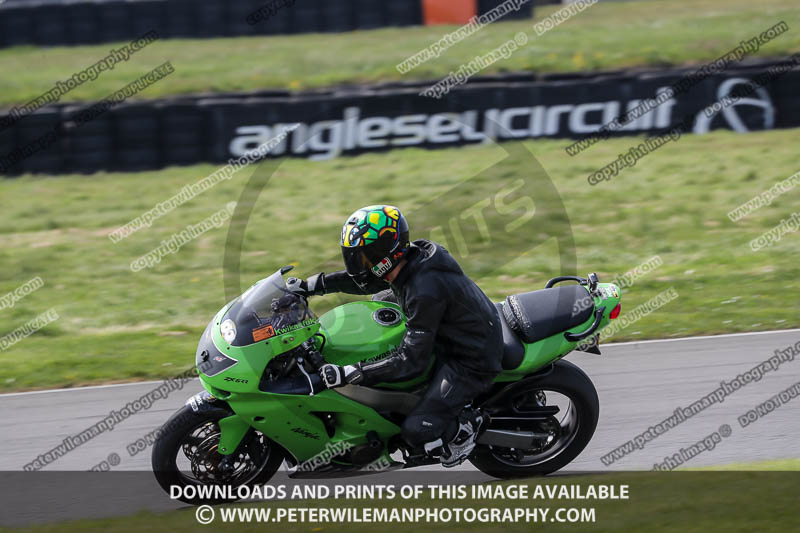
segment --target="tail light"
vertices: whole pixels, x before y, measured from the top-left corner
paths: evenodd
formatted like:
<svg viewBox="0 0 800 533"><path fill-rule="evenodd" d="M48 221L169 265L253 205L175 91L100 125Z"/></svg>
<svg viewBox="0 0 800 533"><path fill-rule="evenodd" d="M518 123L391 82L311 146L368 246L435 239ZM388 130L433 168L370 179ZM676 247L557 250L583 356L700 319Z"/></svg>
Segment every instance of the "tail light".
<svg viewBox="0 0 800 533"><path fill-rule="evenodd" d="M609 315L610 320L611 319L615 319L619 316L621 309L621 305L618 303L612 310Z"/></svg>

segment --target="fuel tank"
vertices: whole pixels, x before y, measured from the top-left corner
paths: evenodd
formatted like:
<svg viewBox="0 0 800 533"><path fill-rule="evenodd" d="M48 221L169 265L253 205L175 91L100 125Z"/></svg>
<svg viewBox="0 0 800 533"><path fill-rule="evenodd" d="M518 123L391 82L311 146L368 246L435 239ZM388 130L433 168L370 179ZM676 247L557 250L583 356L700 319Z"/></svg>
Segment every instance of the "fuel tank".
<svg viewBox="0 0 800 533"><path fill-rule="evenodd" d="M405 330L405 317L400 307L390 302L360 301L345 304L331 310L320 317L320 331L326 338L321 352L327 362L340 365L354 364L358 362L379 360L389 355L402 341Z"/></svg>

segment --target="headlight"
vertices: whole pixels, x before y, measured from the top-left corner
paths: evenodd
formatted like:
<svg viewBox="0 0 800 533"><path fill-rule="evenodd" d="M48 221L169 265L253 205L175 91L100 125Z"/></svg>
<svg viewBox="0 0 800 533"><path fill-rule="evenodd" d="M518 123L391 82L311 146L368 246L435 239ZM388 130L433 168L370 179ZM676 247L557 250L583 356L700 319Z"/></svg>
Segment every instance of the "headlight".
<svg viewBox="0 0 800 533"><path fill-rule="evenodd" d="M226 319L228 320L223 321L220 327L221 333L225 341L230 345L236 337L236 328L235 323L230 319Z"/></svg>

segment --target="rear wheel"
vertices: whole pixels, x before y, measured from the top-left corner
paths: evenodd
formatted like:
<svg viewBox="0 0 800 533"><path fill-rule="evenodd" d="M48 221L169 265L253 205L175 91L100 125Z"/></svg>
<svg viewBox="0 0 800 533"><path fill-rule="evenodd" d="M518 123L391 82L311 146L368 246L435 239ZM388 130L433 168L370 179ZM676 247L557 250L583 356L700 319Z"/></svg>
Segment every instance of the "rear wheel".
<svg viewBox="0 0 800 533"><path fill-rule="evenodd" d="M192 504L234 501L239 498L191 496L198 492L192 489L186 490L187 486L220 485L230 485L236 494L236 487L259 485L268 482L283 462L283 450L267 437L252 429L247 433L233 455L221 455L217 450L221 434L218 421L229 415L222 410L195 412L187 405L175 412L165 424L153 447L152 466L158 482L163 489L169 493L171 485L182 487L180 500Z"/></svg>
<svg viewBox="0 0 800 533"><path fill-rule="evenodd" d="M572 363L562 360L554 363L552 372L516 391L501 406L493 406L494 416L524 417L526 412L533 412L544 407L558 407L558 412L540 423L532 447L527 449L506 448L489 445L478 445L470 459L474 466L486 474L499 478L512 478L545 475L561 469L581 453L593 436L599 416L599 401L595 387L583 371Z"/></svg>

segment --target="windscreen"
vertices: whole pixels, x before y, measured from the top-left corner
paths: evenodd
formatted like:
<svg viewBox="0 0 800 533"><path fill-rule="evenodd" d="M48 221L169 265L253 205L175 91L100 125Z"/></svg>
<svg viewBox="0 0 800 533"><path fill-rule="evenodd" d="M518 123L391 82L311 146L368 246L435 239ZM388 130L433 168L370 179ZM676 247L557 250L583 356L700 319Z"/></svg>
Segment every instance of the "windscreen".
<svg viewBox="0 0 800 533"><path fill-rule="evenodd" d="M282 273L279 271L261 280L248 289L228 311L225 318L233 319L236 329L235 340L231 344L240 346L250 344L280 334L280 330L307 323L316 318L309 308L305 299L289 290L286 285Z"/></svg>

